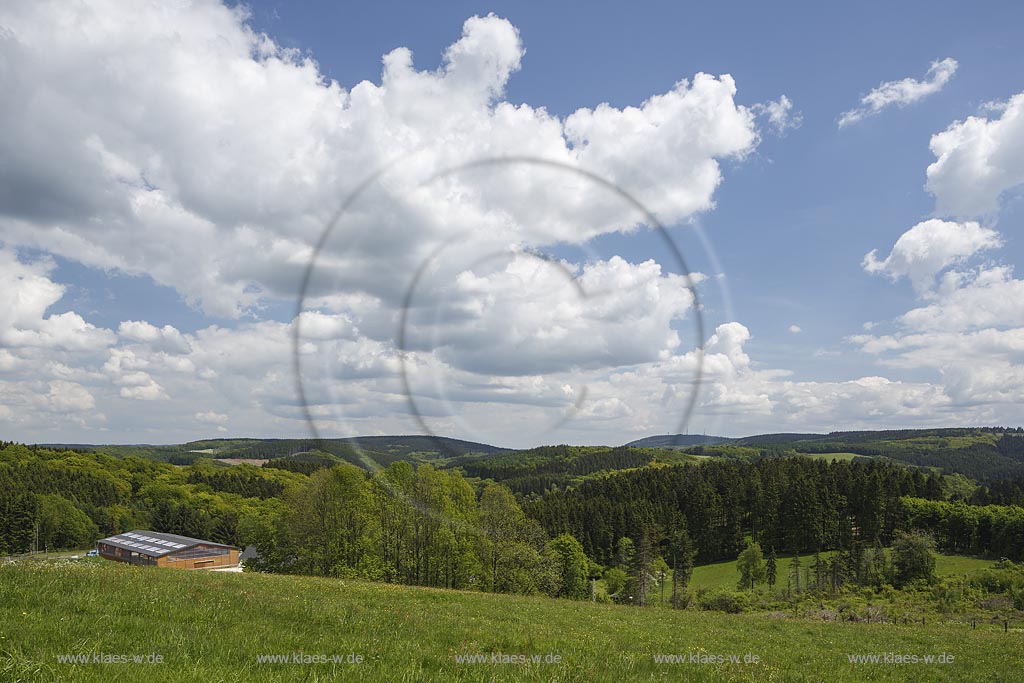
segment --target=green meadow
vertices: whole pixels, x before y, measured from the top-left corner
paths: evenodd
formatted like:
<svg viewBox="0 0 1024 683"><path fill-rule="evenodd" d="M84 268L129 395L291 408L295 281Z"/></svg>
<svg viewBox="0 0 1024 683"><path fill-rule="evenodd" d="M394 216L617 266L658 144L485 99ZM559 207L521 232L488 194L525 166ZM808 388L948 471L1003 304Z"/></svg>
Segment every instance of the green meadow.
<svg viewBox="0 0 1024 683"><path fill-rule="evenodd" d="M0 680L13 683L48 681L204 681L209 683L247 681L615 681L1018 681L1024 661L1024 632L992 624L929 623L925 626L803 620L759 613L733 615L695 610L644 609L546 598L450 591L335 579L273 575L173 571L93 561L0 564ZM953 656L953 662L853 664L847 655ZM160 657L160 663L114 661L121 656ZM685 663L657 663L660 655L684 655ZM61 662L67 655L102 661ZM320 656L342 658L339 662L311 663ZM466 656L483 656L485 662L459 663ZM285 664L260 661L268 656L290 659Z"/></svg>
<svg viewBox="0 0 1024 683"><path fill-rule="evenodd" d="M834 453L800 453L800 457L807 457L812 459L816 459L828 461L851 461L859 457L865 457L855 453L847 452L838 452Z"/></svg>
<svg viewBox="0 0 1024 683"><path fill-rule="evenodd" d="M690 587L704 587L710 589L732 589L736 587L739 576L736 566L736 561L728 561L694 567ZM947 576L968 574L993 566L993 560L956 555L938 554L934 555L936 560L936 575L941 578ZM777 580L776 589L785 588L786 578L790 571L793 558L784 556L777 559ZM814 555L800 555L801 567L805 569L814 563ZM825 558L832 556L832 552L820 553Z"/></svg>

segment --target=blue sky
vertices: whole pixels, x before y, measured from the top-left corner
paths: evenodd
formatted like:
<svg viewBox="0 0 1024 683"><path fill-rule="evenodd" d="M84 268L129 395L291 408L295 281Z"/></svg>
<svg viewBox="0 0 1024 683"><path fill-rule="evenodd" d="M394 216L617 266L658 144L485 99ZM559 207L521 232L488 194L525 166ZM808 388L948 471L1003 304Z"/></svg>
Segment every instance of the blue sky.
<svg viewBox="0 0 1024 683"><path fill-rule="evenodd" d="M969 10L953 3L740 5L629 3L248 3L243 10L200 1L167 18L143 5L97 32L65 36L67 12L56 4L0 12L0 22L13 37L0 47L18 73L0 76L12 96L0 112L9 159L0 176L22 194L0 193L0 236L13 279L0 360L0 430L28 441L170 441L220 434L271 436L305 433L287 373L297 267L330 212L325 208L397 148L435 128L448 145L428 167L492 148L515 153L541 132L480 133L504 103L546 111L569 140L576 112L610 104L609 119L579 123L594 136L583 143L550 149L634 192L664 215L692 270L700 272L710 374L691 428L725 433L1020 422L1022 306L1011 267L1021 262L1022 168L1012 153L1022 145L1015 96L1024 91L1019 3L993 3ZM472 325L458 318L474 308L454 280L429 282L427 296L441 312L414 335L426 356L412 360L430 380L412 390L433 431L505 444L618 442L675 427L694 350L693 315L665 312L688 303L658 236L619 216L598 229L604 199L587 193L560 199L467 180L463 190L480 192L500 208L538 201L567 226L564 239L534 237L522 216L509 239L567 260L585 281L638 283L658 294L615 306L650 309L634 328L556 297L500 300L520 271L476 272L475 291L493 306ZM365 256L335 278L336 299L307 302L336 334L308 352L329 368L308 370L324 434L417 432L396 381L394 283L430 240L430 215L410 206L408 251L377 263L375 239L387 232L389 208L369 196L355 251ZM927 86L933 62L956 60L948 80L840 128L838 118L883 84L913 79L906 92ZM683 104L657 131L630 139L627 109L662 94ZM695 73L735 79L725 118L696 119L684 96L722 98L717 85L699 95ZM370 124L333 111L364 80L394 99ZM445 75L449 45L464 45L466 54L499 68L468 87ZM434 74L391 86L382 82L382 57L399 47L412 51L411 73ZM717 164L721 181L701 188L674 161ZM945 165L928 175L943 130L955 139ZM76 19L83 27L115 11L98 0ZM870 250L882 261L906 233L905 248L870 273L862 262ZM791 104L779 131L765 112L784 95ZM618 129L629 150L596 141L603 125ZM596 204L598 214L561 215L563 201ZM456 225L471 211L455 202L441 220ZM46 141L26 122L33 117L59 131ZM643 167L661 176L663 194L643 185ZM524 338L512 344L494 326L504 319ZM572 335L593 338L593 345L557 341L562 324ZM529 434L531 424L562 424L557 433ZM46 38L67 37L68 47L45 52ZM722 143L678 143L693 131ZM572 320L535 316L564 306ZM650 258L662 268L654 275L639 266ZM475 30L463 22L494 14ZM94 88L61 87L71 77ZM585 384L592 406L576 402ZM341 224L339 240L358 229Z"/></svg>
<svg viewBox="0 0 1024 683"><path fill-rule="evenodd" d="M730 280L733 309L755 333L760 359L783 358L815 348L838 349L843 336L860 333L862 322L891 320L912 306L914 298L909 286L867 276L859 265L864 253L888 247L911 225L934 214L934 201L924 189L924 170L934 158L927 147L930 137L955 120L977 113L980 104L1004 98L1023 87L1024 53L1018 42L1024 9L1019 3L989 3L970 13L957 3L859 3L838 7L815 2L786 4L745 3L741 8L713 3L645 3L643 7L618 2L538 4L534 3L304 3L252 2L253 23L283 44L313 54L326 74L344 84L379 79L380 55L398 46L409 46L422 68L433 68L467 16L494 12L516 24L527 47L522 69L510 80L506 99L545 107L561 116L605 101L617 107L635 105L698 71L735 76L741 102L751 104L787 94L804 116L802 126L781 139L767 135L752 158L732 165L716 195L717 208L701 218ZM841 131L835 118L880 82L911 76L919 79L932 61L953 55L960 65L956 76L943 91L916 106L894 109ZM793 368L804 377L842 379L864 360L845 362L840 358ZM659 247L655 237L643 247L634 238L614 240L619 253L645 256ZM1010 263L1020 262L1024 251L1010 240L1003 254ZM708 269L698 244L692 244L694 268ZM798 323L805 334L796 344L787 328ZM1021 218L1008 213L1001 221L1010 225Z"/></svg>

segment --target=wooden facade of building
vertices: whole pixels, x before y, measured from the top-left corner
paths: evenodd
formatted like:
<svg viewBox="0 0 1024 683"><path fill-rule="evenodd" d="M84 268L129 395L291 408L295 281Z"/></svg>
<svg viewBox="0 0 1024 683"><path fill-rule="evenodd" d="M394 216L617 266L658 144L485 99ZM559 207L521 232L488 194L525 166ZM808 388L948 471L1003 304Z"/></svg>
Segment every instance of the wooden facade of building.
<svg viewBox="0 0 1024 683"><path fill-rule="evenodd" d="M140 530L135 530L102 539L96 543L99 556L111 560L143 565L185 569L208 569L238 565L239 549L232 546L178 535Z"/></svg>

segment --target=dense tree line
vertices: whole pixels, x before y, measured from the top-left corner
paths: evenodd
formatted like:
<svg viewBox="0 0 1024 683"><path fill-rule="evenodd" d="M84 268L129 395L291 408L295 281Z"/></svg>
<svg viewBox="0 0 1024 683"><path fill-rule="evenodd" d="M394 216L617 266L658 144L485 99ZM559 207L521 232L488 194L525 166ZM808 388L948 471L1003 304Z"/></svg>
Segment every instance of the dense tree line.
<svg viewBox="0 0 1024 683"><path fill-rule="evenodd" d="M284 457L279 458L275 458L263 463L261 467L266 468L282 469L287 471L309 475L318 470L330 467L337 463L324 459L303 459Z"/></svg>
<svg viewBox="0 0 1024 683"><path fill-rule="evenodd" d="M501 479L501 483L517 495L528 497L534 497L541 496L547 493L569 488L575 482L571 476L564 474L533 474L535 475L518 476Z"/></svg>
<svg viewBox="0 0 1024 683"><path fill-rule="evenodd" d="M193 468L186 481L191 484L205 484L215 491L235 493L245 497L271 498L280 495L284 489L283 483L261 475L259 472L248 469L241 470L237 469L224 470L207 467Z"/></svg>
<svg viewBox="0 0 1024 683"><path fill-rule="evenodd" d="M702 563L735 558L748 537L780 552L795 553L849 547L854 539L866 545L890 540L901 510L898 500L905 495L940 500L944 495L940 476L880 462L828 462L799 458L759 460L753 463L710 461L700 465L648 468L587 481L573 490L554 493L523 504L527 513L541 523L549 534L569 533L579 538L588 556L603 564L612 564L620 538L634 538L652 528L661 537L670 537L679 524L685 522L698 550L698 561Z"/></svg>
<svg viewBox="0 0 1024 683"><path fill-rule="evenodd" d="M246 459L264 459L287 458L297 455L316 452L327 453L339 460L355 464L359 463L359 452L351 445L345 441L333 439L266 439L232 448L217 454L220 458L227 457Z"/></svg>
<svg viewBox="0 0 1024 683"><path fill-rule="evenodd" d="M796 453L853 453L864 456L881 457L920 467L938 467L947 473L959 473L976 480L990 482L1013 476L1024 476L1024 436L1019 429L990 428L968 429L954 429L872 432L835 432L822 439L773 444L765 448L766 454L777 455Z"/></svg>
<svg viewBox="0 0 1024 683"><path fill-rule="evenodd" d="M934 538L925 531L914 530L909 532L896 531L893 537L891 551L887 552L879 543L866 547L855 540L849 548L826 555L817 551L807 563L802 562L799 556L794 556L784 577L779 575L777 557L773 549L765 556L759 543L750 541L737 559L738 590L753 590L760 584L766 584L773 592L778 586L787 600L800 593L835 594L850 586L867 586L878 588L888 585L902 587L913 582L934 583L937 578L935 572Z"/></svg>
<svg viewBox="0 0 1024 683"><path fill-rule="evenodd" d="M982 434L1024 433L1024 428L990 426L992 427L959 427L949 428L886 430L862 431L832 431L825 437L834 440L850 442L857 441L886 441L940 438L973 437Z"/></svg>
<svg viewBox="0 0 1024 683"><path fill-rule="evenodd" d="M1013 505L1024 506L1024 476L999 480L977 488L969 497L969 502L978 505L994 504L999 505Z"/></svg>
<svg viewBox="0 0 1024 683"><path fill-rule="evenodd" d="M961 473L972 479L989 482L1003 478L1024 476L1024 450L1018 450L1015 444L1021 438L1016 436L1008 437L1004 435L995 445L987 443L978 442L958 447L950 446L933 447L923 443L914 448L905 447L898 450L884 449L884 453L887 457L916 466L927 467L938 467L948 473ZM1005 440L1006 444L1000 448Z"/></svg>
<svg viewBox="0 0 1024 683"><path fill-rule="evenodd" d="M284 493L285 511L256 544L262 556L256 567L265 570L329 576L356 577L405 584L501 592L536 593L581 597L586 593L587 561L579 542L565 534L551 541L538 523L525 515L509 489L496 483L485 484L478 495L458 470L438 470L425 464L415 468L407 462L398 462L370 476L363 470L345 464L320 470Z"/></svg>
<svg viewBox="0 0 1024 683"><path fill-rule="evenodd" d="M824 441L816 441L814 442L798 443L793 445L793 450L798 453L817 454L842 453L852 453L865 456L878 456L884 454L884 449L880 447L866 444Z"/></svg>
<svg viewBox="0 0 1024 683"><path fill-rule="evenodd" d="M537 593L576 598L589 595L590 564L577 540L565 534L551 540L536 521L526 517L511 491L502 485L484 482L475 487L457 470L440 470L399 461L371 476L366 471L347 464L316 468L309 476L275 467L219 466L207 462L185 467L131 457L116 458L97 452L59 452L10 444L0 451L0 552L11 555L35 549L89 548L100 537L139 527L239 545L256 544L262 553L261 568L297 573L357 577L410 584L504 592Z"/></svg>
<svg viewBox="0 0 1024 683"><path fill-rule="evenodd" d="M901 524L908 528L926 530L932 534L940 548L957 553L978 555L1003 556L1015 561L1024 560L1024 507L1013 505L970 505L962 501L955 502L928 500L908 497L901 499Z"/></svg>
<svg viewBox="0 0 1024 683"><path fill-rule="evenodd" d="M137 527L259 548L258 569L452 588L587 598L591 579L602 576L610 599L638 606L669 590L672 604L686 604L686 585L695 564L734 559L744 551L745 585L786 580L795 589L837 590L844 585L899 585L917 575L925 560L918 531L928 532L943 550L1021 559L1024 547L1024 507L971 504L1017 501L1022 481L1016 478L976 487L961 475L944 478L936 472L875 459L828 462L804 457L711 459L685 466L651 462L663 453L685 460L694 456L648 449L555 447L533 449L523 458L501 454L489 459L457 458L447 470L398 460L373 473L339 461L338 455L312 451L273 460L264 467L215 465L207 461L186 467L132 457L4 444L0 448L0 553L19 553L34 548L83 548L103 536ZM790 577L776 576L776 557L814 554L807 566L795 559ZM1014 458L1020 437L1014 432L1002 448ZM882 547L892 544L901 551L891 561ZM549 484L536 490L525 489L530 481Z"/></svg>
<svg viewBox="0 0 1024 683"><path fill-rule="evenodd" d="M1024 461L1024 434L1005 433L995 444L998 452L1002 455L1017 461Z"/></svg>
<svg viewBox="0 0 1024 683"><path fill-rule="evenodd" d="M37 505L35 496L4 488L0 488L0 554L11 554L25 552L33 547L35 536Z"/></svg>
<svg viewBox="0 0 1024 683"><path fill-rule="evenodd" d="M417 436L401 436L397 437L371 437L320 439L266 439L250 442L219 451L216 457L253 458L265 458L272 459L319 451L331 454L340 460L358 466L363 466L366 457L382 467L399 461L459 458L475 454L496 454L506 452L506 449L443 437Z"/></svg>
<svg viewBox="0 0 1024 683"><path fill-rule="evenodd" d="M468 476L499 481L517 494L527 496L542 495L546 492L571 487L583 477L597 473L637 468L656 462L683 462L696 460L681 452L659 448L617 447L613 448L559 445L538 447L503 455L483 457L475 456L454 461L451 466L457 466Z"/></svg>
<svg viewBox="0 0 1024 683"><path fill-rule="evenodd" d="M1024 428L984 427L916 430L893 430L862 432L833 432L827 435L803 434L773 434L742 438L729 442L729 446L746 446L759 449L762 457L785 456L797 453L821 454L834 453L852 453L867 457L881 457L920 467L939 467L947 474L958 473L979 481L992 482L1009 477L1024 476Z"/></svg>
<svg viewBox="0 0 1024 683"><path fill-rule="evenodd" d="M113 472L121 461L111 457L95 453L80 453L72 451L51 451L43 449L33 449L17 444L11 444L3 449L4 458L0 467L0 484L7 490L18 489L23 492L44 494L55 493L81 504L92 506L111 506L126 503L131 493L130 479L119 477Z"/></svg>
<svg viewBox="0 0 1024 683"><path fill-rule="evenodd" d="M698 455L742 461L750 461L760 457L766 457L774 453L770 448L754 447L732 444L719 444L717 445L700 445L687 448L685 452Z"/></svg>
<svg viewBox="0 0 1024 683"><path fill-rule="evenodd" d="M91 547L98 538L139 527L244 546L265 520L279 514L283 501L275 497L287 484L303 476L276 469L263 470L245 465L235 467L200 465L185 468L135 457L116 458L99 452L49 449L6 443L0 449L0 554L17 554L35 550Z"/></svg>
<svg viewBox="0 0 1024 683"><path fill-rule="evenodd" d="M531 496L569 487L581 477L595 472L633 468L649 464L656 456L649 450L623 447L611 449L563 446L540 447L510 455L462 461L457 464L468 476L499 481L517 494Z"/></svg>
<svg viewBox="0 0 1024 683"><path fill-rule="evenodd" d="M559 445L539 447L506 455L478 459L458 463L468 476L501 480L532 475L561 473L575 475L583 475L603 470L622 469L637 467L649 463L654 456L651 450L625 447L613 448L593 448Z"/></svg>

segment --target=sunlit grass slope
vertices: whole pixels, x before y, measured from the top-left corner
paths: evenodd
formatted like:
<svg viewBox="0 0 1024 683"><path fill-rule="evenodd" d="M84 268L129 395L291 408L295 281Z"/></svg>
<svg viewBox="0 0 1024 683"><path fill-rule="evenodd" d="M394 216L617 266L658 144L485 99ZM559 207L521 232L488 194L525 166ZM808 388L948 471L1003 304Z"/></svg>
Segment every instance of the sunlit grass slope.
<svg viewBox="0 0 1024 683"><path fill-rule="evenodd" d="M208 683L247 681L587 681L904 681L1016 681L1024 663L1024 634L987 625L974 630L958 625L903 626L795 621L756 614L730 615L689 610L645 609L540 598L435 590L339 580L268 575L189 572L91 562L0 565L0 681L203 681ZM955 663L942 665L850 664L846 654L890 653L954 654ZM653 655L667 654L758 655L758 664L655 664ZM362 664L259 664L257 656L299 653L310 655L362 655ZM558 655L561 664L458 664L459 654ZM61 664L56 657L67 654L161 655L161 664L108 663Z"/></svg>
<svg viewBox="0 0 1024 683"><path fill-rule="evenodd" d="M735 561L727 561L695 567L690 583L693 588L704 587L711 589L736 587L739 577ZM936 554L936 575L942 577L958 574L967 574L993 566L993 560L958 555ZM792 557L784 556L777 559L777 583L776 588L785 587L786 579L791 567ZM801 555L801 565L803 569L813 565L814 555ZM827 558L833 554L827 551L821 555Z"/></svg>

